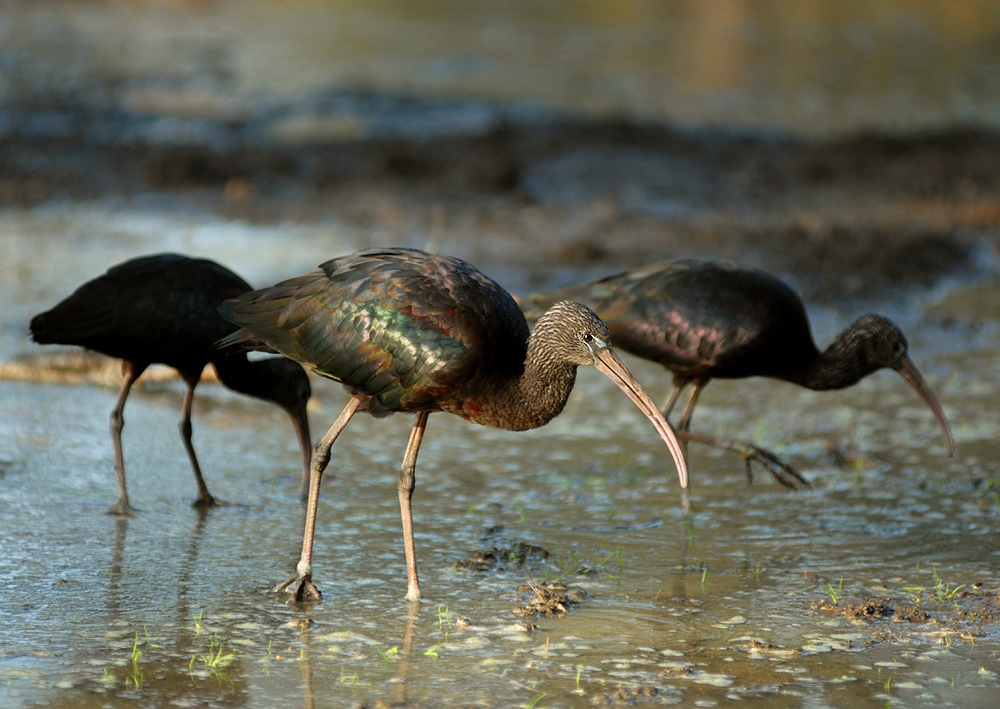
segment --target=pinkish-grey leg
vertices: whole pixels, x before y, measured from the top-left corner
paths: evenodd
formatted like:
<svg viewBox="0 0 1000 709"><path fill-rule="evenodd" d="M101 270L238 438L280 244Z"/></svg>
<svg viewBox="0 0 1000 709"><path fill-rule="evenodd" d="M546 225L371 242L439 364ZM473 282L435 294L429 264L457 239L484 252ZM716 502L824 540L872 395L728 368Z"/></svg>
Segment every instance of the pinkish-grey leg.
<svg viewBox="0 0 1000 709"><path fill-rule="evenodd" d="M363 402L361 397L353 397L328 431L316 446L312 459L310 471L310 482L302 549L296 572L283 582L274 588L275 593L283 591L295 584L292 594L296 601L302 601L307 595L319 600L323 596L312 581L312 570L311 563L319 494L323 472L329 463L332 445Z"/></svg>
<svg viewBox="0 0 1000 709"><path fill-rule="evenodd" d="M136 512L130 505L127 490L121 435L124 425L124 407L132 386L149 365L147 363L124 360L122 364L123 379L115 406L110 416L110 430L113 448L117 492L116 503L106 511L110 514L124 515L131 516Z"/></svg>
<svg viewBox="0 0 1000 709"><path fill-rule="evenodd" d="M408 584L405 599L409 601L418 601L420 597L412 522L411 500L415 485L415 469L419 448L424 434L429 412L418 412L415 419L398 479L398 492L403 532Z"/></svg>

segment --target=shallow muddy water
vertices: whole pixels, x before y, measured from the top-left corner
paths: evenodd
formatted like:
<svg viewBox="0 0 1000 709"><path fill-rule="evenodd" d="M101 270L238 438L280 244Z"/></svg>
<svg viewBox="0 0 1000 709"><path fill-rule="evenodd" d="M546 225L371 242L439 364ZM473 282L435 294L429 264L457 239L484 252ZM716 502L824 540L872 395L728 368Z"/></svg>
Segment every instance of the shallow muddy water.
<svg viewBox="0 0 1000 709"><path fill-rule="evenodd" d="M203 383L195 409L195 439L212 492L239 505L200 513L188 506L195 489L175 428L183 388L178 380L157 379L133 396L126 410L125 449L136 519L105 516L114 489L107 421L117 390L96 382L2 381L4 418L0 424L2 640L0 702L10 706L127 705L141 703L339 706L406 700L416 706L712 705L738 699L754 706L839 706L860 701L965 706L985 703L1000 687L1000 524L995 437L1000 289L981 285L946 290L891 314L911 333L912 354L944 401L959 452L948 460L931 415L896 374L882 372L846 392L815 394L773 381L718 382L707 388L695 428L753 440L790 459L813 483L812 490L786 491L759 469L750 488L738 456L691 445L695 517L684 520L670 460L645 421L604 378L585 370L564 414L544 429L518 434L476 427L444 414L432 417L421 454L414 510L424 602L408 607L394 480L410 421L357 418L337 444L320 506L315 572L325 599L314 606L289 606L268 591L295 566L302 528L295 441L284 413ZM23 319L62 289L53 263L38 271L33 243L7 233L21 259L5 267L25 274L38 298L16 298L17 280L5 279L4 351L12 362L38 352L23 338ZM526 618L514 612L532 593L515 589L557 578L583 596L563 616ZM330 423L346 399L337 387L318 381L311 417L317 432ZM522 565L512 560L484 571L469 569L470 553L517 549L522 542L541 548ZM627 360L656 399L666 394L667 378L652 364ZM851 317L831 310L816 312L822 342ZM105 258L116 242L92 238L82 271ZM256 255L280 257L277 243L261 238ZM68 268L76 257L68 240L54 261ZM844 613L871 599L875 613ZM838 460L826 452L829 444L849 451Z"/></svg>
<svg viewBox="0 0 1000 709"><path fill-rule="evenodd" d="M992 3L923 3L842 10L782 2L721 13L716 3L677 3L667 22L658 3L564 3L551 15L453 3L443 18L406 3L14 3L0 18L0 540L0 706L560 706L985 706L1000 689L1000 394L999 163L990 130L908 142L894 134L808 146L784 135L977 123L997 127L995 29L1000 19ZM701 399L693 428L764 445L796 466L813 486L790 491L755 467L752 487L736 455L691 444L694 515L685 519L670 458L647 422L604 377L584 369L564 414L542 429L519 434L476 427L444 414L430 419L418 466L414 511L423 603L408 606L395 481L411 421L356 417L334 448L320 503L314 569L322 603L296 606L269 592L295 568L302 534L298 452L291 425L282 412L205 382L194 403L194 439L210 490L235 505L200 513L189 506L196 490L176 428L184 387L164 370L151 371L126 408L125 455L135 519L110 517L115 485L107 421L120 383L116 367L27 341L27 320L115 262L167 249L215 259L262 286L354 249L385 244L420 246L465 256L513 291L561 285L655 255L734 257L779 271L810 294L809 312L821 346L864 311L883 311L908 332L912 356L946 408L958 451L949 459L932 415L897 374L881 371L846 391L819 394L772 381L713 382ZM316 380L310 414L316 438L347 401L339 387ZM624 357L655 400L666 396L669 380L663 369ZM556 580L551 616L523 612ZM643 124L662 120L724 129L676 133ZM733 138L728 127L764 129ZM573 118L549 123L553 107Z"/></svg>

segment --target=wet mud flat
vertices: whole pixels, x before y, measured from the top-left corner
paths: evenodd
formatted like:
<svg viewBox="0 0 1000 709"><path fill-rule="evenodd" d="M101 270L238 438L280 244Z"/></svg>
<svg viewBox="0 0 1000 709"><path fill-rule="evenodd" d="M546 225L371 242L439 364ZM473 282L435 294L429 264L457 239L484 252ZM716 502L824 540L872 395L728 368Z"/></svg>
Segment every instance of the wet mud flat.
<svg viewBox="0 0 1000 709"><path fill-rule="evenodd" d="M1000 134L990 129L958 128L898 135L870 132L822 140L712 128L685 129L631 119L595 119L496 104L343 91L295 97L295 101L262 101L237 118L167 116L92 105L70 94L59 106L4 108L0 119L0 204L19 209L69 202L93 203L112 211L158 205L162 209L205 213L228 222L268 225L325 225L355 247L385 244L431 246L493 268L515 289L542 287L664 258L698 256L739 259L786 276L812 301L870 299L898 289L928 289L945 276L981 274L995 243L1000 215Z"/></svg>
<svg viewBox="0 0 1000 709"><path fill-rule="evenodd" d="M988 704L1000 686L1000 509L996 415L1000 312L995 253L1000 217L1000 140L991 130L959 129L916 135L855 135L827 141L542 114L490 105L354 93L264 106L237 120L161 118L69 102L59 106L7 108L0 143L0 240L11 256L3 266L0 497L2 517L0 703L16 706L84 705L523 706L801 705L834 706L875 701L904 706ZM316 580L326 597L319 605L289 605L269 592L297 560L303 515L297 499L297 455L283 414L205 383L195 408L195 441L213 493L247 505L200 514L189 507L194 485L175 429L183 387L170 377L153 377L129 403L124 443L137 519L104 516L114 490L107 422L117 387L114 362L32 347L25 337L26 319L117 260L166 248L212 256L259 282L290 276L342 252L383 244L416 246L464 256L512 290L556 286L662 257L736 258L783 274L805 294L823 343L862 310L877 309L899 320L952 421L959 455L945 458L932 419L894 374L878 375L847 391L815 394L770 381L715 383L706 389L694 428L746 438L789 458L814 485L809 491L785 491L760 470L749 487L738 457L691 445L696 516L685 520L662 447L607 386L583 374L565 413L543 429L518 435L472 427L452 417L431 417L413 504L426 601L407 608L394 481L410 421L360 417L337 443L318 518ZM328 426L345 401L339 388L318 382L310 417L317 432ZM660 368L629 358L629 366L655 399L666 393L667 377ZM451 116L448 130L412 135L429 117ZM329 138L347 114L351 132Z"/></svg>

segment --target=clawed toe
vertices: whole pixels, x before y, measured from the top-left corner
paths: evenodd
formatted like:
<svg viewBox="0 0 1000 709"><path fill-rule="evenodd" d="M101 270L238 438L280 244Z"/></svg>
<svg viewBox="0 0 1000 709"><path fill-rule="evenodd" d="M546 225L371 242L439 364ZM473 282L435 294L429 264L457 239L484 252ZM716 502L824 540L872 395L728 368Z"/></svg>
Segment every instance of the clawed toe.
<svg viewBox="0 0 1000 709"><path fill-rule="evenodd" d="M744 441L717 438L704 434L694 433L687 431L678 431L678 439L692 441L738 452L743 458L749 484L753 483L752 462L756 461L768 470L780 484L791 489L798 489L798 485L811 488L811 484L792 467L770 452L760 447Z"/></svg>
<svg viewBox="0 0 1000 709"><path fill-rule="evenodd" d="M751 444L747 444L747 451L743 454L748 478L752 484L752 476L751 461L755 460L767 469L780 484L791 489L798 489L798 485L811 487L811 483L800 474L791 466L783 462L775 455L766 450Z"/></svg>
<svg viewBox="0 0 1000 709"><path fill-rule="evenodd" d="M107 509L106 513L108 514L129 517L134 517L137 511L138 510L127 503L118 502Z"/></svg>
<svg viewBox="0 0 1000 709"><path fill-rule="evenodd" d="M300 602L307 600L314 600L318 601L322 599L322 594L312 581L310 575L299 577L297 573L293 573L292 575L272 589L274 593L288 592L293 597L295 601ZM294 589L290 589L294 583Z"/></svg>
<svg viewBox="0 0 1000 709"><path fill-rule="evenodd" d="M308 577L300 580L296 587L294 597L296 601L301 602L307 600L313 600L318 601L322 599L322 594L312 581Z"/></svg>

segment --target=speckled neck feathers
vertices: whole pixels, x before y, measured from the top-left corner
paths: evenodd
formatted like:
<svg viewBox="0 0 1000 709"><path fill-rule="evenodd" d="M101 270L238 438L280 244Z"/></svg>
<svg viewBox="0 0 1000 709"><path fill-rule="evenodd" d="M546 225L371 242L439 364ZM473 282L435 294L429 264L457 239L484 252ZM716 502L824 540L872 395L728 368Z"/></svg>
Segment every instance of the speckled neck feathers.
<svg viewBox="0 0 1000 709"><path fill-rule="evenodd" d="M611 340L607 328L587 307L574 302L564 301L556 304L541 316L529 339L522 374L499 382L487 406L473 416L464 416L475 422L512 430L526 430L544 425L561 412L574 386L577 366L593 364L593 357L582 344L581 334L591 332L607 340Z"/></svg>

